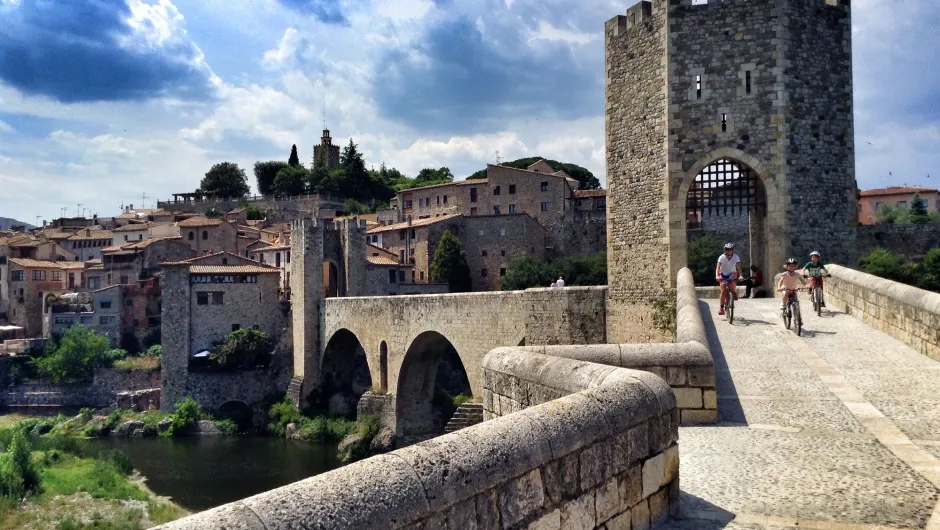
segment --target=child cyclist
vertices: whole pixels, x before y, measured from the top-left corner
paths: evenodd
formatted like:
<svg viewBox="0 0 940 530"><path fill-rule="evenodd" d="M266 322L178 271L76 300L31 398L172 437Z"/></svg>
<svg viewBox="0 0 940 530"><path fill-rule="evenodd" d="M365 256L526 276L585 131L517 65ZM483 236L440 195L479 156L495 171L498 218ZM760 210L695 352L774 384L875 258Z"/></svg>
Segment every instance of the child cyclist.
<svg viewBox="0 0 940 530"><path fill-rule="evenodd" d="M789 258L785 265L786 271L781 277L778 283L777 289L784 293L781 297L781 302L780 309L784 311L791 295L795 297L794 291L806 283L800 274L797 273L797 261L793 258Z"/></svg>
<svg viewBox="0 0 940 530"><path fill-rule="evenodd" d="M736 286L735 281L742 276L742 269L740 259L734 251L735 245L732 243L727 243L724 247L724 253L718 258L715 275L720 284L721 288L719 315L724 315L726 303L727 304L729 289L732 296L737 300Z"/></svg>
<svg viewBox="0 0 940 530"><path fill-rule="evenodd" d="M814 250L810 255L810 261L805 264L802 270L804 277L810 277L810 287L814 288L818 285L821 289L823 286L823 276L829 274L821 260L820 252ZM821 301L821 307L826 307L824 301Z"/></svg>

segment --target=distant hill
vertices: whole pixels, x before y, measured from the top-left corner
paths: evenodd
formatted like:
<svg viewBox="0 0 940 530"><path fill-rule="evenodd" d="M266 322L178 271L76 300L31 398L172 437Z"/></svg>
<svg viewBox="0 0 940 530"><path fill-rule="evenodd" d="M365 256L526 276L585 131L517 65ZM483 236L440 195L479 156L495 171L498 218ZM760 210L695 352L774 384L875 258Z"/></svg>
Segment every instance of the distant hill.
<svg viewBox="0 0 940 530"><path fill-rule="evenodd" d="M596 177L590 171L583 167L576 164L560 162L540 157L528 157L510 161L504 161L499 165L521 169L525 169L532 164L543 159L557 171L562 170L580 183L579 189L595 189L600 188L600 183ZM466 178L471 179L481 179L486 178L486 170L483 169Z"/></svg>
<svg viewBox="0 0 940 530"><path fill-rule="evenodd" d="M35 228L34 226L24 222L9 218L0 217L0 229L9 229L13 225L25 225L27 229Z"/></svg>

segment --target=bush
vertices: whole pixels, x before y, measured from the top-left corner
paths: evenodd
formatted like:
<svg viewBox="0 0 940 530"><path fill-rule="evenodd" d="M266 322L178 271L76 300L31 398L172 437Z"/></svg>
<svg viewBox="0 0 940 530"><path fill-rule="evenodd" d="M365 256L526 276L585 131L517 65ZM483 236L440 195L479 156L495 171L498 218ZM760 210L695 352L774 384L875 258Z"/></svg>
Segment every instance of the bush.
<svg viewBox="0 0 940 530"><path fill-rule="evenodd" d="M370 212L369 208L366 206L353 199L345 199L343 206L343 211L349 214L353 215L362 214L366 214Z"/></svg>
<svg viewBox="0 0 940 530"><path fill-rule="evenodd" d="M230 435L234 435L237 433L238 427L236 423L231 419L226 418L222 420L217 420L214 422L216 426L223 434Z"/></svg>
<svg viewBox="0 0 940 530"><path fill-rule="evenodd" d="M452 402L455 407L458 407L464 404L472 401L472 397L463 394L459 394L452 398Z"/></svg>
<svg viewBox="0 0 940 530"><path fill-rule="evenodd" d="M338 442L355 430L357 426L355 422L344 419L346 418L331 416L318 416L313 418L302 417L299 426L299 431L301 438L315 442Z"/></svg>
<svg viewBox="0 0 940 530"><path fill-rule="evenodd" d="M530 254L526 254L510 262L506 273L501 282L501 290L519 290L537 287L548 287L559 277L563 277L567 286L594 286L607 284L607 260L605 251L589 256L574 257L549 261L544 261L536 256Z"/></svg>
<svg viewBox="0 0 940 530"><path fill-rule="evenodd" d="M291 423L299 423L303 418L301 412L294 407L292 401L289 397L285 397L282 401L278 402L271 406L268 415L269 417L268 430L272 433L280 437L285 435L287 425Z"/></svg>
<svg viewBox="0 0 940 530"><path fill-rule="evenodd" d="M166 437L170 437L182 434L187 430L193 427L198 420L202 419L205 415L199 404L190 397L186 397L182 402L176 404L175 409L170 426L159 435Z"/></svg>
<svg viewBox="0 0 940 530"><path fill-rule="evenodd" d="M268 363L273 345L273 341L269 335L262 331L250 329L240 329L230 333L222 343L214 347L210 354L210 359L225 369L250 369Z"/></svg>
<svg viewBox="0 0 940 530"><path fill-rule="evenodd" d="M263 210L256 206L251 205L244 208L245 209L246 220L263 220L265 215Z"/></svg>
<svg viewBox="0 0 940 530"><path fill-rule="evenodd" d="M917 284L920 288L936 292L940 292L940 247L931 250L925 254L923 261L918 268L918 280Z"/></svg>
<svg viewBox="0 0 940 530"><path fill-rule="evenodd" d="M653 326L664 332L672 334L676 334L677 317L676 313L677 307L677 299L675 290L670 290L661 297L650 299L649 302L653 308Z"/></svg>
<svg viewBox="0 0 940 530"><path fill-rule="evenodd" d="M113 354L109 353L108 341L106 337L84 327L78 326L67 329L58 342L50 342L44 356L34 360L40 374L49 378L56 383L87 378L95 367L109 367L113 361Z"/></svg>
<svg viewBox="0 0 940 530"><path fill-rule="evenodd" d="M150 356L161 357L163 351L161 343L156 345L150 346L145 353L145 355Z"/></svg>
<svg viewBox="0 0 940 530"><path fill-rule="evenodd" d="M4 451L0 455L0 495L16 499L20 499L26 493L37 489L40 482L40 475L31 460L32 447L21 429L14 429L12 436Z"/></svg>
<svg viewBox="0 0 940 530"><path fill-rule="evenodd" d="M911 267L904 256L899 254L894 254L887 250L879 248L870 253L869 255L859 258L858 265L861 270L867 273L898 282L911 284L912 272Z"/></svg>

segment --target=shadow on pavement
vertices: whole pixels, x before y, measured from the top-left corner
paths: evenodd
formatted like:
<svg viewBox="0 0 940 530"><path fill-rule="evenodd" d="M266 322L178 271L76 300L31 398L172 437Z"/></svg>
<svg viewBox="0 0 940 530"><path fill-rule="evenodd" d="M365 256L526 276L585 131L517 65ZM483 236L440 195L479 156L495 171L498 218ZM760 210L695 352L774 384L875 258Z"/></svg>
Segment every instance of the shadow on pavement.
<svg viewBox="0 0 940 530"><path fill-rule="evenodd" d="M746 425L746 420L724 353L717 331L716 325L730 325L725 321L715 321L716 316L706 302L699 300L699 308L708 337L708 345L713 357L716 374L716 386L718 393L719 424L725 421L744 422Z"/></svg>
<svg viewBox="0 0 940 530"><path fill-rule="evenodd" d="M725 528L736 518L734 514L701 498L689 493L682 491L680 495L680 507L679 514L658 526L658 528L666 528L680 530L716 530Z"/></svg>

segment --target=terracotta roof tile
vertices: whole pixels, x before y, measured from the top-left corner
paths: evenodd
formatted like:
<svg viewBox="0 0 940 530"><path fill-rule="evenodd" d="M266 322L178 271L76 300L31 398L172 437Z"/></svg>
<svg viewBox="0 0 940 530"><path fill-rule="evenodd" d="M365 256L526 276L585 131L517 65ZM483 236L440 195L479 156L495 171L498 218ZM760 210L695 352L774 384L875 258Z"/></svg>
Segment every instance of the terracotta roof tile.
<svg viewBox="0 0 940 530"><path fill-rule="evenodd" d="M895 186L893 187L889 187L877 189L865 190L860 192L862 197L884 196L891 195L899 195L915 193L937 193L938 189L913 186L907 186L905 187Z"/></svg>
<svg viewBox="0 0 940 530"><path fill-rule="evenodd" d="M190 274L256 274L273 273L278 274L281 272L278 269L259 265L230 265L212 266L192 265L189 270Z"/></svg>
<svg viewBox="0 0 940 530"><path fill-rule="evenodd" d="M80 230L67 239L72 240L81 240L104 239L109 239L113 237L111 231L107 230Z"/></svg>
<svg viewBox="0 0 940 530"><path fill-rule="evenodd" d="M25 258L10 258L9 262L23 267L32 268L59 269L71 269L84 268L84 263L80 262L60 261L56 262L41 260L37 260Z"/></svg>
<svg viewBox="0 0 940 530"><path fill-rule="evenodd" d="M224 222L220 219L211 219L203 217L192 217L194 218L187 219L178 223L178 226L187 228L192 227L198 227L219 226Z"/></svg>
<svg viewBox="0 0 940 530"><path fill-rule="evenodd" d="M445 215L440 217L436 217L414 220L410 224L406 222L383 226L368 230L367 233L372 234L404 229L424 227L440 222L447 221L460 217L459 213L458 215Z"/></svg>
<svg viewBox="0 0 940 530"><path fill-rule="evenodd" d="M367 260L369 264L383 266L399 266L398 261L390 259L391 258L380 256L367 256Z"/></svg>
<svg viewBox="0 0 940 530"><path fill-rule="evenodd" d="M148 230L151 224L147 223L130 223L130 224L119 227L112 229L112 232L118 232L135 231Z"/></svg>

